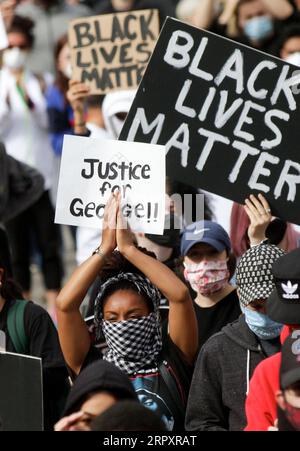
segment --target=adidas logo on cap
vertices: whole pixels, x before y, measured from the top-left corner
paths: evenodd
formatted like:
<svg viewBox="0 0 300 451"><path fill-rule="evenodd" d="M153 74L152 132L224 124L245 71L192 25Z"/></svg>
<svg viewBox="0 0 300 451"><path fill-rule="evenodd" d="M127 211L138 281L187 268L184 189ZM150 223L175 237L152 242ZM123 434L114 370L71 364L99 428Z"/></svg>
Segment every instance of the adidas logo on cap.
<svg viewBox="0 0 300 451"><path fill-rule="evenodd" d="M286 284L282 283L281 282L281 286L284 292L285 293L281 296L285 299L299 299L299 294L295 294L298 288L298 284L292 284L289 280Z"/></svg>

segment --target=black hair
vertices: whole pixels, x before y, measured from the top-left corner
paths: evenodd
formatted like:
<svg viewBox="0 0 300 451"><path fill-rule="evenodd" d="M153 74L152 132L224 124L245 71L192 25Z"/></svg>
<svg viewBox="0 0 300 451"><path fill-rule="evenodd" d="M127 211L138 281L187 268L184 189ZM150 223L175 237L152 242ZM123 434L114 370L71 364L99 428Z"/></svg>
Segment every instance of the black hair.
<svg viewBox="0 0 300 451"><path fill-rule="evenodd" d="M91 430L94 431L166 431L166 427L160 417L154 412L137 402L133 401L120 401L109 408L93 420L91 424Z"/></svg>
<svg viewBox="0 0 300 451"><path fill-rule="evenodd" d="M294 23L284 28L275 43L274 49L275 53L276 56L280 57L280 53L284 46L287 41L291 38L295 37L299 37L300 39L300 24L298 23Z"/></svg>
<svg viewBox="0 0 300 451"><path fill-rule="evenodd" d="M28 48L32 48L34 44L34 35L33 30L35 25L33 21L28 17L26 17L15 15L8 30L8 33L18 33L22 34L26 37L28 44Z"/></svg>
<svg viewBox="0 0 300 451"><path fill-rule="evenodd" d="M286 387L285 391L287 390L291 390L293 391L298 395L296 396L300 396L300 380L292 384L287 388Z"/></svg>
<svg viewBox="0 0 300 451"><path fill-rule="evenodd" d="M236 269L237 261L236 257L233 252L229 251L227 251L228 261L227 260L227 265L229 272L229 280L231 280L235 273Z"/></svg>
<svg viewBox="0 0 300 451"><path fill-rule="evenodd" d="M0 294L4 299L6 301L18 299L23 299L22 291L18 284L12 279L12 268L11 264L10 255L9 245L6 233L0 226L0 268L4 271L1 279Z"/></svg>
<svg viewBox="0 0 300 451"><path fill-rule="evenodd" d="M103 95L89 95L85 100L85 104L87 108L101 108L105 96Z"/></svg>
<svg viewBox="0 0 300 451"><path fill-rule="evenodd" d="M61 92L63 95L65 103L67 103L66 94L68 90L68 85L69 81L67 77L58 69L58 61L60 53L66 44L68 44L68 36L67 34L63 34L57 41L54 50L54 58L56 65L56 73L55 84Z"/></svg>

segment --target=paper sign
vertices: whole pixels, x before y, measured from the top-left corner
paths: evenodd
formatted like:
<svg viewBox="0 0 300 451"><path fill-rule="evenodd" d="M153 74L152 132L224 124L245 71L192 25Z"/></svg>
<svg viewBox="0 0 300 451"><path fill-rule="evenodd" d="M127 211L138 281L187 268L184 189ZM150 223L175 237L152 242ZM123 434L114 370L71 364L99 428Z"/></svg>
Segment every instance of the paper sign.
<svg viewBox="0 0 300 451"><path fill-rule="evenodd" d="M263 193L270 203L272 214L294 223L300 224L300 121L299 69L281 60L230 40L169 18L165 23L157 44L121 133L119 139L165 145L167 154L166 166L168 176L240 203L252 193Z"/></svg>
<svg viewBox="0 0 300 451"><path fill-rule="evenodd" d="M8 45L9 45L6 31L2 15L1 11L0 14L0 50L2 50L8 47Z"/></svg>
<svg viewBox="0 0 300 451"><path fill-rule="evenodd" d="M122 211L132 230L148 233L163 234L165 211L165 147L161 146L73 136L65 135L59 179L55 221L57 223L101 229L105 205L112 192L119 190L122 197Z"/></svg>
<svg viewBox="0 0 300 451"><path fill-rule="evenodd" d="M72 21L69 28L69 42L71 50L71 62L73 71L72 78L90 85L91 94L102 94L121 89L133 89L138 86L156 43L159 32L159 21L158 10L141 10L81 18Z"/></svg>

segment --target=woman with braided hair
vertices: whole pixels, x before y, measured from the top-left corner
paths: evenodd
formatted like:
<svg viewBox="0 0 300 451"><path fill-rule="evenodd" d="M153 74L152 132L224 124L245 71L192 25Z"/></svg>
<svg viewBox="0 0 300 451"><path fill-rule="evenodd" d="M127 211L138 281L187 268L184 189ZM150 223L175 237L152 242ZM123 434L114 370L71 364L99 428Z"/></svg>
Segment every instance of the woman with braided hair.
<svg viewBox="0 0 300 451"><path fill-rule="evenodd" d="M165 265L135 246L131 232L124 226L121 212L119 194L110 198L105 211L102 242L90 258L77 268L57 298L58 326L60 341L66 362L74 374L79 374L83 368L102 356L93 345L88 330L79 310L81 304L88 290L99 274L103 282L95 302L95 324L96 334L103 332L108 346L104 359L113 363L130 377L140 401L149 408L156 411L164 421L169 430L183 430L187 396L198 344L197 324L192 301L187 288ZM169 334L166 340L162 339L158 309L161 293L169 302Z"/></svg>

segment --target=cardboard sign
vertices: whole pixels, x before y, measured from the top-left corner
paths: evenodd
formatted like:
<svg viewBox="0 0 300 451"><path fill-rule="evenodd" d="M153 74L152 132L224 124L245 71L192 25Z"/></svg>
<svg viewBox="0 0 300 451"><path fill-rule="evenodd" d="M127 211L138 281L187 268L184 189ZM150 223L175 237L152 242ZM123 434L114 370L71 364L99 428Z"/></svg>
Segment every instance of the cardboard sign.
<svg viewBox="0 0 300 451"><path fill-rule="evenodd" d="M197 29L173 19L167 19L120 136L122 140L137 141L166 145L167 159L167 174L173 178L241 203L252 193L262 192L270 202L273 214L300 225L300 122L299 69L271 56L202 30Z"/></svg>
<svg viewBox="0 0 300 451"><path fill-rule="evenodd" d="M158 10L141 10L114 14L107 14L99 16L86 17L72 21L69 30L69 41L71 49L71 62L73 70L72 78L90 85L91 94L104 94L115 90L126 89L133 89L138 86L156 43L159 32L159 21Z"/></svg>
<svg viewBox="0 0 300 451"><path fill-rule="evenodd" d="M42 360L38 358L10 353L0 353L0 431L43 431L43 397L42 374Z"/></svg>
<svg viewBox="0 0 300 451"><path fill-rule="evenodd" d="M55 222L62 224L91 227L101 229L105 205L112 192L120 191L122 199L122 211L132 230L141 232L159 234L163 233L165 210L165 147L161 146L82 137L65 135L58 187Z"/></svg>
<svg viewBox="0 0 300 451"><path fill-rule="evenodd" d="M9 43L8 44L8 39L6 31L5 26L3 19L2 13L0 11L0 50L2 50L8 47Z"/></svg>

